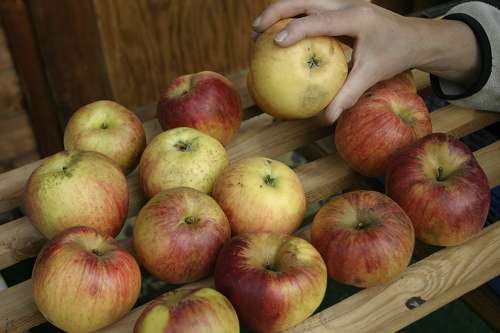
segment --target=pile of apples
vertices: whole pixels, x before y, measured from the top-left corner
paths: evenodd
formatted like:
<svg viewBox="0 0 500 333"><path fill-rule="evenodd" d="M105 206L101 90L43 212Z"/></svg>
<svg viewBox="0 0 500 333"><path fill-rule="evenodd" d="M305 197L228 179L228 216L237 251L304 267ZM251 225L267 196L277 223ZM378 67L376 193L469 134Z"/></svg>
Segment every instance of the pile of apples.
<svg viewBox="0 0 500 333"><path fill-rule="evenodd" d="M307 205L304 190L298 175L282 162L264 157L253 157L230 163L225 147L238 131L242 118L241 99L229 80L213 71L177 77L159 98L157 117L164 131L146 145L145 129L133 112L112 101L97 101L77 110L67 125L64 136L65 151L48 158L28 179L23 196L26 214L31 223L50 240L38 255L33 272L34 299L40 311L50 323L68 332L90 332L114 323L129 312L136 302L141 288L140 265L160 280L173 284L189 283L213 275L215 287L170 292L151 302L137 320L134 332L239 332L240 321L257 332L279 332L300 323L315 311L325 296L328 275L341 282L361 287L370 287L396 280L409 265L416 237L433 245L457 245L467 240L482 228L489 206L489 187L484 173L467 147L447 134L432 133L428 111L418 95L410 71L377 84L364 94L355 106L343 113L337 122L335 140L338 152L353 169L366 176L386 176L386 194L370 191L354 191L335 197L319 210L312 224L310 242L292 235L302 224ZM280 22L256 40L248 77L249 91L263 111L284 120L316 116L339 90L347 75L347 63L341 46L335 39L324 37L309 38L285 49L275 46L272 41L274 34L284 23ZM115 240L128 215L129 194L126 176L137 168L140 187L149 199L135 219L133 229L133 256Z"/></svg>

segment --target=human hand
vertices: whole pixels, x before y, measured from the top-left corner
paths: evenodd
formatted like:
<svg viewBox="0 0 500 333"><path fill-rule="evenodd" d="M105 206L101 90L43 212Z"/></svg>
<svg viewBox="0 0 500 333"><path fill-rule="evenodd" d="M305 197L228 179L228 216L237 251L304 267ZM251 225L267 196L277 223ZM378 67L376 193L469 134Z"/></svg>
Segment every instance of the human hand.
<svg viewBox="0 0 500 333"><path fill-rule="evenodd" d="M306 37L321 36L349 36L353 50L351 70L344 85L322 115L328 123L334 122L342 111L352 106L365 91L379 81L387 79L410 68L420 68L452 80L463 81L477 70L478 50L469 45L475 45L475 38L469 27L462 22L454 21L422 19L402 16L363 0L281 0L268 7L254 22L254 30L260 33L279 20L305 14L305 16L294 19L275 37L275 41L279 46L287 47Z"/></svg>

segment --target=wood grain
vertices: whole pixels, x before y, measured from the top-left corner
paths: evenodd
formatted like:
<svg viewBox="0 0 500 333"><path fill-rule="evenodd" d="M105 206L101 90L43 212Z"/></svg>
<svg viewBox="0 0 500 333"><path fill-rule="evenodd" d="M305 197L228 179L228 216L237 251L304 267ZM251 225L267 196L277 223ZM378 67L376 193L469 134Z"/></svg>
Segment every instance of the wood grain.
<svg viewBox="0 0 500 333"><path fill-rule="evenodd" d="M274 157L315 141L329 133L329 128L322 128L312 119L296 121L275 121L269 115L261 114L244 122L236 138L229 144L227 148L231 161L253 156L261 156ZM307 177L313 197L308 198L313 202L324 198L349 184L359 185L360 181L342 161L336 154L328 156L326 160L321 159L305 165L300 171ZM31 226L26 218L22 218L15 223L20 228L12 228L7 224L0 227L0 269L33 255L33 244L42 244L42 236ZM500 119L500 113L478 112L473 110L454 106L449 106L432 113L431 118L435 129L439 131L450 131L459 137L493 122ZM0 175L0 194L8 194L0 200L6 207L18 201L24 181L18 181L26 178L29 174L28 169L34 167L37 163ZM130 196L129 217L135 216L146 200L139 186L136 173L132 173L128 178L128 183ZM337 176L343 179L335 178L337 182L325 182L322 174L315 173L316 168L322 168L329 165L331 166L326 177ZM496 179L500 169L494 167L496 162L492 161L488 166L488 170L493 170L490 178ZM21 242L11 238L14 234L18 240L26 240L26 250ZM152 136L153 131L150 127L148 136ZM456 120L452 123L448 123L449 118ZM494 144L489 149L497 149Z"/></svg>
<svg viewBox="0 0 500 333"><path fill-rule="evenodd" d="M287 331L291 333L362 332L394 332L421 318L500 274L500 222L483 229L481 233L461 246L451 247L440 251L424 259L409 267L399 279L393 283L363 290L350 297L315 315L296 327ZM416 308L410 309L404 304L413 297L420 297L426 302Z"/></svg>
<svg viewBox="0 0 500 333"><path fill-rule="evenodd" d="M329 132L328 128L317 129L321 126L312 119L288 122L279 121L274 122L272 117L262 114L244 121L234 140L227 147L230 157L234 160L253 154L272 157L285 153L296 148L302 147L320 138L327 136ZM455 135L459 135L462 128L467 128L469 122L473 122L472 128L478 129L488 125L500 119L500 114L494 113L477 112L473 110L456 107L449 107L450 111L443 114L432 112L431 118L437 131L448 131L453 129ZM20 205L20 195L25 182L33 170L40 164L39 160L17 169L0 175L0 214ZM155 118L144 123L148 143L156 135L162 131L161 127ZM246 81L242 78L246 72L242 72L231 77L238 89L240 96L247 94ZM420 90L425 88L429 83L428 74L418 71L413 71L417 87ZM129 175L129 183L132 188L136 188L135 181L135 175ZM250 99L247 109L253 105Z"/></svg>
<svg viewBox="0 0 500 333"><path fill-rule="evenodd" d="M136 107L156 101L160 92L171 80L180 75L205 70L212 70L221 73L233 73L247 67L251 43L251 22L271 0L223 0L217 1L195 0L178 1L126 0L93 0L108 74L113 94L115 100L129 107Z"/></svg>
<svg viewBox="0 0 500 333"><path fill-rule="evenodd" d="M74 111L82 105L101 99L112 99L112 95L109 80L105 66L101 42L92 0L69 1L63 0L40 1L36 0L27 0L26 3L29 9L33 26L44 65L50 91L55 103L55 112L58 116L60 127L64 128L67 121ZM123 79L126 79L127 73L123 73Z"/></svg>
<svg viewBox="0 0 500 333"><path fill-rule="evenodd" d="M48 88L39 51L37 46L37 42L32 30L33 26L30 20L30 13L23 0L13 0L11 1L0 1L0 14L3 26L5 30L19 80L20 85L24 98L25 105L32 124L34 124L33 129L38 145L38 150L41 156L47 156L56 152L62 148L62 131L57 117L54 111L54 104Z"/></svg>
<svg viewBox="0 0 500 333"><path fill-rule="evenodd" d="M496 274L500 274L500 243L494 245L494 239L500 237L500 223L496 223L498 227L493 233L490 226L474 239L482 237L494 247L485 251L481 250L480 241L473 244L474 254L469 255L469 243L465 245L466 250L460 250L461 246L449 249L458 249L459 254L447 255L443 257L449 257L448 261L452 261L444 269L440 269L437 273L434 271L435 259L429 257L430 261L424 260L410 267L402 278L395 282L406 286L416 283L420 286L427 284L430 279L433 284L447 284L442 280L447 280L448 269L453 269L452 273L455 273L456 277L447 287L453 285L454 299L484 283L495 276L489 271L486 278L482 277L477 281L468 281L476 278L482 274L474 272L475 264L469 267L466 274L460 275L463 270L471 261L462 258L489 258L488 268L494 267ZM427 312L421 314L418 318L409 316L404 320L398 319L405 324L394 329L385 329L387 322L371 330L372 320L376 322L378 317L367 311L361 313L359 317L354 317L344 326L337 328L320 326L324 318L317 320L313 317L289 332L325 332L391 332L403 327L429 313L452 300L447 298L447 294L441 295L442 290L433 290L437 296L432 307L426 309ZM341 189L338 184L344 182L348 168L344 168L344 172L332 172L330 155L317 161L309 163L297 169L303 183L306 190L308 199L318 197L322 189L316 186L316 180L310 177L310 173L305 170L315 170L318 175L318 179L322 179L324 183L329 183L328 179L332 179L330 186L337 190ZM98 332L116 333L121 332L132 332L135 321L146 305L136 309L129 315L115 324ZM495 154L495 150L486 147L476 152L479 162L483 168L490 162L500 163L500 154ZM382 300L387 299L400 298L398 290L394 292L385 293L380 302L373 304L369 311L374 311L381 308L385 309ZM350 312L357 311L358 306L370 302L370 297L363 297L363 301L351 304L345 308L345 315L349 316ZM309 240L309 225L296 232L296 236ZM357 326L351 330L349 325L355 325L356 320L363 317L367 317L371 320L361 327ZM364 292L374 289L383 291L387 286L366 289ZM328 312L325 316L331 320L336 320L337 315L329 315ZM493 182L492 188L496 182L500 182L500 175L496 178L490 178ZM390 315L392 307L382 310L384 314ZM397 305L401 307L407 299L416 295L410 295ZM456 286L465 280L468 282L465 287ZM424 271L417 274L413 273L415 269ZM407 274L411 274L407 281L400 282L405 279ZM491 174L491 170L485 168L486 174ZM355 179L355 174L351 171L351 179ZM500 142L493 144L500 148ZM421 295L428 297L429 293ZM394 315L391 320L398 317ZM358 296L354 295L349 299ZM459 269L455 264L459 264Z"/></svg>
<svg viewBox="0 0 500 333"><path fill-rule="evenodd" d="M26 290L26 283L6 289L10 292L0 292L0 297L2 301L0 304L0 323L5 322L13 323L12 330L15 332L21 332L28 329L34 325L44 322L44 319L33 306L33 300L31 297L31 290ZM338 166L339 170L344 170L344 173L340 172L332 172L332 168L338 168L326 162L331 157L325 157L312 163L316 164L314 175L316 177L310 177L311 169L306 166L297 169L297 172L303 183L306 190L307 198L319 198L320 194L315 194L316 190L321 191L322 195L330 195L334 192L327 193L324 188L330 188L333 190L342 190L340 184L351 185L345 180L352 176L355 181L355 176L346 175L349 169L344 167ZM488 168L496 169L500 163L500 154L497 153L500 148L500 141L493 144L475 152L478 161L485 171L493 185L500 183L500 175L495 171ZM466 289L472 286L465 283L465 287L457 287L461 293L457 294L457 297L474 288ZM298 233L306 238L308 234L308 226ZM318 178L323 180L323 186L316 188ZM112 325L109 332L124 332L119 330L114 330ZM468 274L461 277L467 282ZM481 261L484 262L486 257L481 257ZM472 261L471 268L475 265L475 261ZM498 272L500 265L494 268ZM473 281L477 281L475 274ZM29 297L25 294L29 292ZM445 303L435 303L441 305ZM130 330L133 326L131 322ZM476 287L481 284L473 285ZM336 162L342 164L342 161ZM422 295L428 297L428 294ZM499 242L496 246L500 246ZM426 270L430 270L429 266ZM496 252L500 255L499 251Z"/></svg>

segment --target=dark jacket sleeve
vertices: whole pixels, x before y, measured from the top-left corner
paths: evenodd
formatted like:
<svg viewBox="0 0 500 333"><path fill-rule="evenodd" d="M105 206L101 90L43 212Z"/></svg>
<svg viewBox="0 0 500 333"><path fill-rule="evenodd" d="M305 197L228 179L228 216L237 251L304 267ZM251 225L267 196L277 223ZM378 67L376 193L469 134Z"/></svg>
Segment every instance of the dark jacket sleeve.
<svg viewBox="0 0 500 333"><path fill-rule="evenodd" d="M480 48L481 58L481 70L477 77L472 80L465 88L452 82L431 75L431 80L433 89L436 95L453 103L462 106L485 110L496 111L500 111L500 1L470 1L458 5L454 7L447 13L443 19L459 20L465 23L473 30Z"/></svg>

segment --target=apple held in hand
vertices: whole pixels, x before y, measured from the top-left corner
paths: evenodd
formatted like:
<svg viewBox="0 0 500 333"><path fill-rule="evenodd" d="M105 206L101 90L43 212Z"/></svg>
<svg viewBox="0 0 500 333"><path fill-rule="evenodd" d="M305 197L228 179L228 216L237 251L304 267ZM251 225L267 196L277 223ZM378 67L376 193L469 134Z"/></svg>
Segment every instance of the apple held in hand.
<svg viewBox="0 0 500 333"><path fill-rule="evenodd" d="M139 179L145 194L150 197L163 190L176 187L190 187L205 193L210 193L216 179L228 163L227 153L221 143L215 139L195 129L184 127L179 127L164 132L156 136L146 148L141 158L139 169Z"/></svg>
<svg viewBox="0 0 500 333"><path fill-rule="evenodd" d="M229 299L235 308L241 321L251 329L258 332L278 332L291 327L301 322L310 316L322 302L326 290L327 276L325 264L317 250L305 240L284 234L262 233L249 233L232 238L223 248L217 259L214 277L216 288Z"/></svg>
<svg viewBox="0 0 500 333"><path fill-rule="evenodd" d="M291 20L283 20L276 23L259 36L254 45L249 69L250 93L259 107L265 112L277 118L288 119L309 118L321 112L333 99L342 86L347 76L347 64L344 53L339 43L333 37L314 37L306 38L291 46L284 48L275 44L274 39L275 35L285 27Z"/></svg>
<svg viewBox="0 0 500 333"><path fill-rule="evenodd" d="M179 289L165 294L154 300L144 311L138 319L135 325L134 333L176 332L183 333L239 333L240 330L238 318L233 307L226 297L214 289L208 288L204 288L196 290L186 290Z"/></svg>
<svg viewBox="0 0 500 333"><path fill-rule="evenodd" d="M147 270L160 279L169 283L185 283L197 280L207 276L212 272L218 252L231 235L229 223L223 211L214 200L206 194L190 188L175 188L157 193L142 209L138 215L133 228L133 243L139 260Z"/></svg>
<svg viewBox="0 0 500 333"><path fill-rule="evenodd" d="M34 299L38 308L47 320L59 328L69 332L91 332L115 322L129 312L137 300L141 286L141 276L139 267L134 258L113 239L108 236L101 235L94 229L86 227L75 227L66 230L50 241L42 250L37 258L32 274Z"/></svg>
<svg viewBox="0 0 500 333"><path fill-rule="evenodd" d="M23 193L23 203L27 216L32 224L47 238L51 238L60 232L70 227L77 226L86 226L95 228L100 233L114 237L119 233L127 216L128 208L128 187L126 178L116 163L100 153L88 151L63 151L48 158L32 174L28 180Z"/></svg>
<svg viewBox="0 0 500 333"><path fill-rule="evenodd" d="M223 145L227 144L238 130L240 126L243 114L240 97L230 80L215 72L204 71L198 73L181 76L175 79L160 97L157 108L157 117L164 130L179 127L189 127L194 128L219 140Z"/></svg>
<svg viewBox="0 0 500 333"><path fill-rule="evenodd" d="M403 151L391 158L386 177L386 193L398 203L407 213L412 220L417 238L432 245L449 246L461 244L480 231L486 220L490 203L490 191L487 178L471 151L463 143L449 135L442 133L434 133L421 139Z"/></svg>
<svg viewBox="0 0 500 333"><path fill-rule="evenodd" d="M314 219L311 229L311 243L318 249L326 263L329 275L339 282L365 288L393 281L403 273L410 261L414 246L414 231L410 220L404 211L393 201L388 197L380 193L372 191L352 191L334 198L319 210Z"/></svg>
<svg viewBox="0 0 500 333"><path fill-rule="evenodd" d="M395 89L387 87L368 90L353 107L343 112L337 121L335 132L335 144L340 155L350 167L363 175L371 177L380 176L385 173L388 160L393 153L415 141L419 138L431 133L432 127L428 111L424 102L421 97L405 89Z"/></svg>
<svg viewBox="0 0 500 333"><path fill-rule="evenodd" d="M106 101L104 100L91 103L82 107L75 112L70 119L66 127L64 135L64 146L66 150L97 151L116 161L126 175L135 168L139 162L140 157L146 145L146 141L145 132L141 121L134 113L121 105L112 101Z"/></svg>
<svg viewBox="0 0 500 333"><path fill-rule="evenodd" d="M299 178L294 171L281 162L261 157L255 157L242 160L228 166L219 177L215 183L212 195L222 208L229 220L233 235L250 232L265 231L291 234L301 225L306 209L306 200L304 190Z"/></svg>

